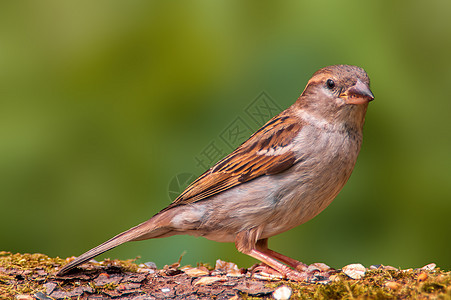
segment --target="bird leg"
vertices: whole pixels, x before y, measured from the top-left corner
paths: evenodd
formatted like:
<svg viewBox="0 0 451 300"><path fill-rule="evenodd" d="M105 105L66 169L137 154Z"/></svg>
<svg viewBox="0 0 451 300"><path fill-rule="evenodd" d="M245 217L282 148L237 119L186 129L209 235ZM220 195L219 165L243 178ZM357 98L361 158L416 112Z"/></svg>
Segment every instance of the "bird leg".
<svg viewBox="0 0 451 300"><path fill-rule="evenodd" d="M289 279L296 280L303 280L312 283L325 283L329 282L329 276L336 272L336 270L322 263L315 263L308 266L303 263L272 250L268 249L268 239L261 239L256 242L255 246L255 250L261 253L258 254L254 252L249 255L260 260L280 273L284 275ZM280 263L280 261L294 268L296 270L293 270ZM280 269L280 266L274 264L274 261L285 267ZM288 269L288 273L284 272Z"/></svg>
<svg viewBox="0 0 451 300"><path fill-rule="evenodd" d="M309 281L309 273L294 270L281 262L286 262L287 264L297 268L299 266L304 264L268 249L267 246L267 239L263 239L259 240L258 238L261 228L253 228L252 230L239 232L236 237L235 243L237 250L254 258L264 263L278 272L288 279L296 281Z"/></svg>
<svg viewBox="0 0 451 300"><path fill-rule="evenodd" d="M308 267L308 265L304 264L304 263L279 253L268 248L268 239L262 239L257 241L256 246L257 249L264 253L268 256L278 260L290 266L296 270L301 271L306 271Z"/></svg>
<svg viewBox="0 0 451 300"><path fill-rule="evenodd" d="M261 251L256 249L252 249L249 253L244 253L264 263L277 271L281 274L288 279L296 281L309 281L309 277L308 274L304 273L294 270L283 264L277 260L272 258L266 254Z"/></svg>

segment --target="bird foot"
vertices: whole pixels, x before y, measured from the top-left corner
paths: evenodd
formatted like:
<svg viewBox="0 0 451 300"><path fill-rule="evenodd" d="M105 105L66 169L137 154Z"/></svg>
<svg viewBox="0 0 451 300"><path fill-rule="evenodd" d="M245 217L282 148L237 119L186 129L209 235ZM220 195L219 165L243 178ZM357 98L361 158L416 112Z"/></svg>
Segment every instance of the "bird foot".
<svg viewBox="0 0 451 300"><path fill-rule="evenodd" d="M308 266L307 265L303 266L301 270L298 269L299 266L296 267L297 270L290 269L288 272L284 273L280 272L265 264L261 264L254 268L253 267L252 273L257 275L260 279L266 279L285 278L289 280L301 282L313 283L320 284L326 284L330 282L329 277L338 271L322 263L315 263Z"/></svg>
<svg viewBox="0 0 451 300"><path fill-rule="evenodd" d="M307 276L306 282L313 283L322 284L326 284L330 282L330 279L329 279L331 275L337 273L336 269L331 268L327 265L323 263L314 263L310 265L303 272L304 276Z"/></svg>
<svg viewBox="0 0 451 300"><path fill-rule="evenodd" d="M257 278L260 279L266 279L270 280L275 279L283 279L284 275L280 272L269 266L263 263L260 264L255 266L251 268L252 275Z"/></svg>

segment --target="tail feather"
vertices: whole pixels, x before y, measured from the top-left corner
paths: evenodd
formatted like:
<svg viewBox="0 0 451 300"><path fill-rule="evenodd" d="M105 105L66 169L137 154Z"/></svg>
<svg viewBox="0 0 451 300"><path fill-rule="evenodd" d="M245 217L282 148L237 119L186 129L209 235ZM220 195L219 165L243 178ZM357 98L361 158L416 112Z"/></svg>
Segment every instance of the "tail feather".
<svg viewBox="0 0 451 300"><path fill-rule="evenodd" d="M81 255L71 262L63 267L57 274L58 277L65 274L72 269L81 264L93 258L94 257L114 248L126 242L153 238L157 238L161 236L166 236L171 231L167 227L163 227L156 222L155 217L145 222L138 225L128 230L117 235L109 240L94 248L88 251Z"/></svg>

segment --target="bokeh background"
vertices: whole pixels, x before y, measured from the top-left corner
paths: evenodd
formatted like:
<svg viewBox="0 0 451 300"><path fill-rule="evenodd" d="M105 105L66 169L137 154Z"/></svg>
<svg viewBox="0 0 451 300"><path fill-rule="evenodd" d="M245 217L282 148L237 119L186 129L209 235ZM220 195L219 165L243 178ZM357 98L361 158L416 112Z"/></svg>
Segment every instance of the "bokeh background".
<svg viewBox="0 0 451 300"><path fill-rule="evenodd" d="M364 144L352 177L335 201L318 217L299 227L269 240L273 249L308 263L323 262L337 268L355 262L417 268L433 261L446 270L451 268L451 96L451 1L282 1L18 1L0 2L0 250L37 253L63 257L78 255L118 233L145 220L170 203L169 184L180 174L198 175L204 171L196 159L213 143L225 154L231 151L222 143L221 134L239 117L254 130L255 126L245 109L263 93L283 110L295 101L313 72L326 65L342 63L363 66L369 74L376 100L370 104L364 131ZM140 262L155 261L159 267L175 262L185 250L182 264L212 263L219 258L236 262L242 268L257 262L237 252L232 244L223 244L185 235L164 239L129 243L101 256L124 259L141 256Z"/></svg>

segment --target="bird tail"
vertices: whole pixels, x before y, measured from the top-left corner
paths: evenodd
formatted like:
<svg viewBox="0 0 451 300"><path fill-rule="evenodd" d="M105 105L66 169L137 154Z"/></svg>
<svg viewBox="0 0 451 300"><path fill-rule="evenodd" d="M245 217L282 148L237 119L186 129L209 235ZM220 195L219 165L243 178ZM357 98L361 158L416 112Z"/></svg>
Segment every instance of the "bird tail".
<svg viewBox="0 0 451 300"><path fill-rule="evenodd" d="M94 257L114 248L126 242L155 238L172 235L169 226L162 226L161 220L159 220L162 214L158 214L147 221L119 234L98 246L84 253L63 267L57 274L58 277L65 274L70 270Z"/></svg>

